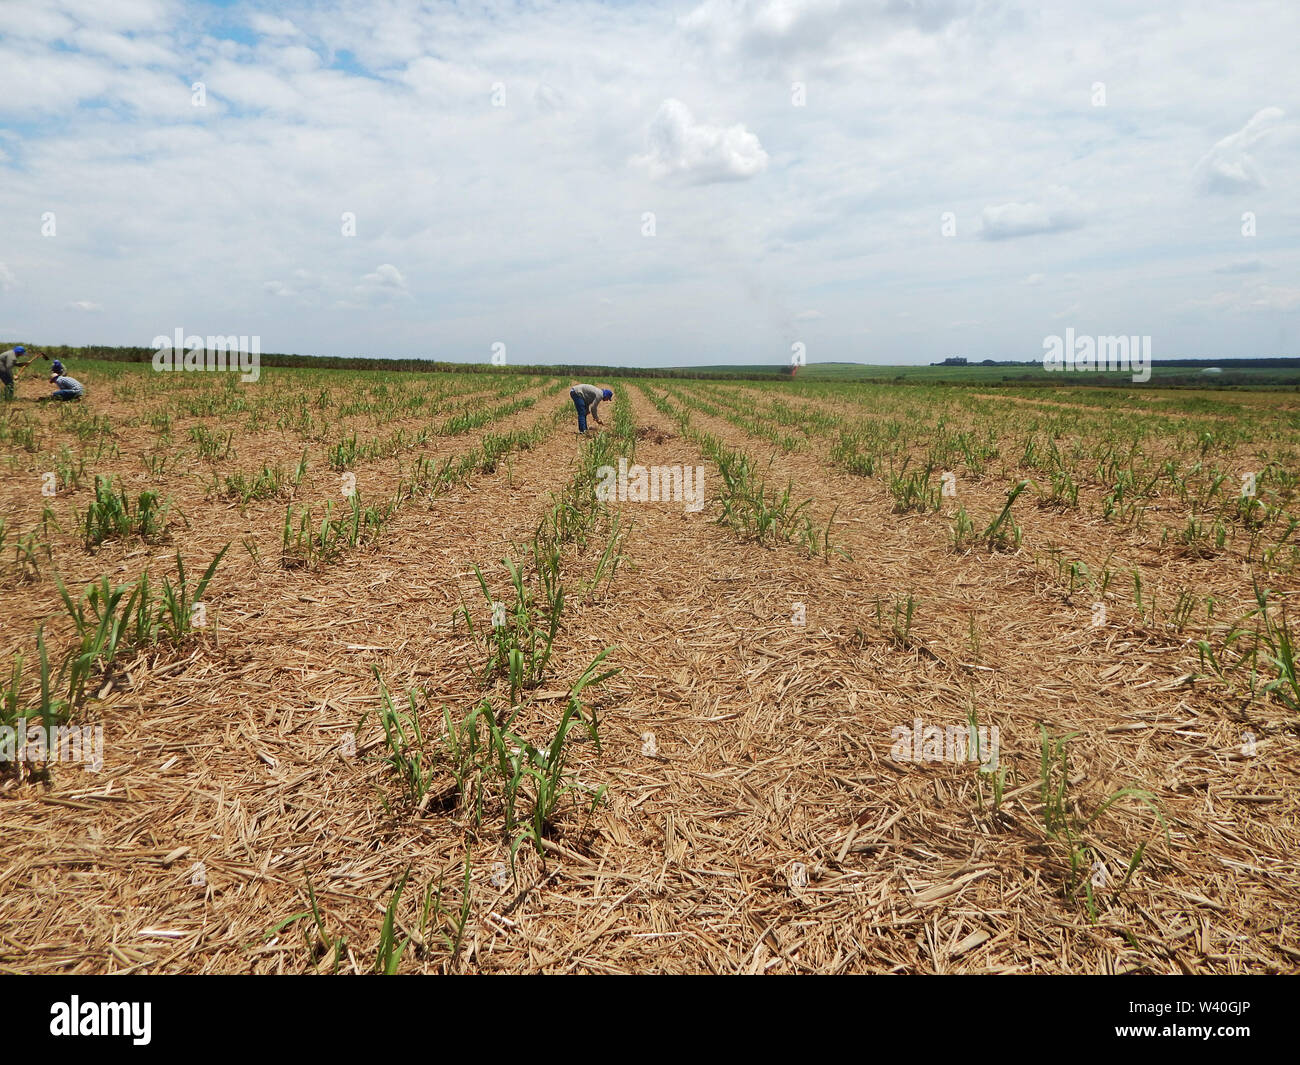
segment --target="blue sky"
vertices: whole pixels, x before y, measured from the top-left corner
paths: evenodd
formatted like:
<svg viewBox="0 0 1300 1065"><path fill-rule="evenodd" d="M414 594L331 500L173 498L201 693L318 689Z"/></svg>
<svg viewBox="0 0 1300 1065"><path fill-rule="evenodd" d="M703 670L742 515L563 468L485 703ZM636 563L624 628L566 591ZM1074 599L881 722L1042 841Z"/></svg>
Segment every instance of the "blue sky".
<svg viewBox="0 0 1300 1065"><path fill-rule="evenodd" d="M500 341L512 363L570 361L650 365L785 362L798 341L811 361L929 362L948 356L1038 358L1049 334L1151 335L1154 357L1300 354L1300 80L1292 75L1300 12L1294 3L1024 5L993 0L697 0L658 3L360 0L273 4L230 0L2 0L0 17L0 337L47 343L145 344L172 333L260 335L263 351L432 357L483 362Z"/></svg>

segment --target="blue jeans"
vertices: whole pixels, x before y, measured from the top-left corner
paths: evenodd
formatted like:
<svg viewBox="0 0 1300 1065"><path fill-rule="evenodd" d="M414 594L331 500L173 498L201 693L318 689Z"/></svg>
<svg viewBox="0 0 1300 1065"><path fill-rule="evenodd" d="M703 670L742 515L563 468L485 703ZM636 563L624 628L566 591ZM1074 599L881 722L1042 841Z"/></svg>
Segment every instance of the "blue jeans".
<svg viewBox="0 0 1300 1065"><path fill-rule="evenodd" d="M52 398L56 400L66 401L69 400L76 400L82 398L82 393L71 389L58 389L53 393Z"/></svg>
<svg viewBox="0 0 1300 1065"><path fill-rule="evenodd" d="M575 390L571 390L570 394L577 411L579 431L585 433L587 430L587 408L585 398Z"/></svg>

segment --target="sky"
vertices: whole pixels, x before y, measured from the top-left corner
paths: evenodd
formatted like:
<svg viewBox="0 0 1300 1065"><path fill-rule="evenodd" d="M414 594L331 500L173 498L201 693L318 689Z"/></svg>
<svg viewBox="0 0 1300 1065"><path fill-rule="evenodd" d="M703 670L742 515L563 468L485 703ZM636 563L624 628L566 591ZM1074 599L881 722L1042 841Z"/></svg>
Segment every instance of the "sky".
<svg viewBox="0 0 1300 1065"><path fill-rule="evenodd" d="M925 363L949 357L1036 359L1051 335L1150 335L1153 357L1300 355L1300 3L1282 2L1025 4L992 0L488 0L465 4L416 0L208 0L0 0L0 339L45 344L142 345L175 333L259 336L261 351L489 361L495 349L511 364L570 362L654 366L810 361Z"/></svg>

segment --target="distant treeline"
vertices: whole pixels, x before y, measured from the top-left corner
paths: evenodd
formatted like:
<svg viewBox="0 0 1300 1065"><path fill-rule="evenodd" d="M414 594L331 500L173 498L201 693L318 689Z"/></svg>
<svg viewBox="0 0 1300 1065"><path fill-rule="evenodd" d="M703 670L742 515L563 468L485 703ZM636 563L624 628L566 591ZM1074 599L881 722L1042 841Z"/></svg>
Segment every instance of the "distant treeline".
<svg viewBox="0 0 1300 1065"><path fill-rule="evenodd" d="M1222 374L1206 374L1199 370L1192 373L1162 373L1154 376L1145 384L1133 383L1130 376L1116 373L1098 374L1061 374L1029 373L984 379L973 377L934 378L927 380L920 378L861 378L869 383L916 384L940 384L956 386L970 386L993 389L1002 387L1103 388L1131 389L1144 388L1209 390L1250 389L1300 391L1300 374L1295 369L1288 372L1256 373L1226 368Z"/></svg>
<svg viewBox="0 0 1300 1065"><path fill-rule="evenodd" d="M769 380L792 377L792 367L786 364L725 366L717 365L689 368L644 368L575 364L497 366L412 358L391 359L357 356L320 356L267 352L259 356L262 367L274 367L400 373L492 373L566 377L572 380L600 381L621 378L657 378L719 380ZM1038 360L970 363L964 365L894 366L848 363L828 363L809 366L805 372L811 381L830 383L835 381L892 384L969 384L987 387L1038 385L1092 387L1127 387L1132 383L1127 373L1047 374ZM1300 357L1221 358L1152 359L1155 371L1150 387L1207 389L1246 388L1294 389L1300 386ZM87 359L142 363L151 363L156 349L149 347L39 345L23 342L30 351L41 351L72 364ZM12 346L13 341L0 341L0 351ZM1217 367L1221 373L1205 374L1208 367Z"/></svg>
<svg viewBox="0 0 1300 1065"><path fill-rule="evenodd" d="M636 368L573 364L543 365L508 365L474 364L410 358L394 359L354 356L319 356L277 353L264 353L259 356L261 367L310 368L314 369L424 373L488 373L546 375L575 378L594 377L602 378L765 379L790 373L788 366L776 365L769 370L759 367L741 367L734 371L723 368ZM57 345L41 346L27 343L28 349L70 362L80 359L144 363L151 362L155 353L152 347L73 346ZM0 342L0 350L11 346L11 342Z"/></svg>
<svg viewBox="0 0 1300 1065"><path fill-rule="evenodd" d="M1150 363L1154 367L1191 367L1204 368L1217 367L1275 369L1283 368L1300 371L1300 357L1216 358L1203 356L1180 358L1153 358ZM1043 359L1018 360L995 360L987 359L976 362L952 363L947 361L930 363L929 366L973 369L984 367L1042 367Z"/></svg>
<svg viewBox="0 0 1300 1065"><path fill-rule="evenodd" d="M1166 359L1152 359L1152 367L1195 367L1206 368L1211 367L1265 369L1284 369L1300 370L1300 357L1263 357L1259 358L1232 358L1224 359L1202 358Z"/></svg>

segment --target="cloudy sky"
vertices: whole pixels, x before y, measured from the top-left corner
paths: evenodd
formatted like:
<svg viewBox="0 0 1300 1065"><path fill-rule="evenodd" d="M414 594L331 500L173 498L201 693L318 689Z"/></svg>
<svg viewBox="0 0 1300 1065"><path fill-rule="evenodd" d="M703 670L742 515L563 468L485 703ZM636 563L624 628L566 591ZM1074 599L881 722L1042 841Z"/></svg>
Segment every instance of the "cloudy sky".
<svg viewBox="0 0 1300 1065"><path fill-rule="evenodd" d="M787 362L797 341L812 361L927 362L947 356L1038 358L1052 333L1151 335L1154 356L1300 354L1300 4L1279 2L1025 4L992 0L489 0L461 4L413 0L0 0L0 339L147 345L160 333L260 335L262 351L433 357L484 362L501 342L511 363L570 361L649 365Z"/></svg>

